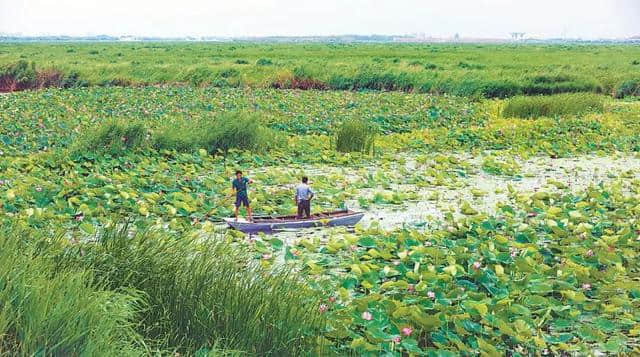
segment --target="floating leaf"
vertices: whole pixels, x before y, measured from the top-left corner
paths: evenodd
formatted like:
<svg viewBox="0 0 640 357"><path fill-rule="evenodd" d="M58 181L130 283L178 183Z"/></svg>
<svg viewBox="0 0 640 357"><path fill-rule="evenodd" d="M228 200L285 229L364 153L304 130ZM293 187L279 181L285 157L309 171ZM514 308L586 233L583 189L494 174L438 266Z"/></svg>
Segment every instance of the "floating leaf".
<svg viewBox="0 0 640 357"><path fill-rule="evenodd" d="M94 226L88 223L83 223L78 227L85 233L90 235L95 233L95 229Z"/></svg>

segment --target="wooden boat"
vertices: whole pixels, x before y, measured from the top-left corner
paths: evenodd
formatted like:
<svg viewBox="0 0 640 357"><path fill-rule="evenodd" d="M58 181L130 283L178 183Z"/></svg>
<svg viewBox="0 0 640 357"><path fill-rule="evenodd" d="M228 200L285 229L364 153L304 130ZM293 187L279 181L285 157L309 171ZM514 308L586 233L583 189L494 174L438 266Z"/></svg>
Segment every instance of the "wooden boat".
<svg viewBox="0 0 640 357"><path fill-rule="evenodd" d="M365 213L348 210L338 210L340 211L326 212L314 214L309 218L298 219L296 215L280 216L263 216L253 217L253 221L240 220L236 221L233 217L224 219L230 228L247 233L272 232L281 230L298 229L328 226L352 226L359 222Z"/></svg>

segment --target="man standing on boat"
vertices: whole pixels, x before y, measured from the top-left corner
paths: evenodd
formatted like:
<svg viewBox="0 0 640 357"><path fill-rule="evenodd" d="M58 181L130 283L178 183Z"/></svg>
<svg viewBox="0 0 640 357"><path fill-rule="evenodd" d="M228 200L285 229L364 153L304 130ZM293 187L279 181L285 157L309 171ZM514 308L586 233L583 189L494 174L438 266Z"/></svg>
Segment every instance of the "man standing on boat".
<svg viewBox="0 0 640 357"><path fill-rule="evenodd" d="M237 222L239 208L242 204L246 208L248 221L252 221L251 212L251 208L249 202L247 189L247 185L254 181L243 176L242 171L238 170L236 172L236 178L232 182L232 188L235 193L236 197L235 206L235 218Z"/></svg>
<svg viewBox="0 0 640 357"><path fill-rule="evenodd" d="M314 197L314 193L308 184L308 177L304 176L301 183L296 186L295 191L295 200L297 207L297 218L301 219L304 212L306 218L310 218L310 200Z"/></svg>

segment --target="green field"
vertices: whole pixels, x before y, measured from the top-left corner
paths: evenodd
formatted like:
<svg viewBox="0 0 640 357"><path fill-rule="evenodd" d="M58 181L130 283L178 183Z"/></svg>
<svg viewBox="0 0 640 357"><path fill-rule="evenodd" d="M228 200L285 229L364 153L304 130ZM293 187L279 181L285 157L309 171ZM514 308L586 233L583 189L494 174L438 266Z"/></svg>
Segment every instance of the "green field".
<svg viewBox="0 0 640 357"><path fill-rule="evenodd" d="M397 90L466 96L507 97L519 94L548 94L566 92L592 92L610 94L625 81L638 80L640 68L640 49L636 46L606 45L566 45L562 46L540 45L373 44L369 45L335 44L294 44L208 43L204 44L160 43L102 43L16 44L0 43L0 66L15 63L20 60L34 62L39 70L55 70L67 75L78 75L67 85L92 85L189 84L199 86L234 87L260 87Z"/></svg>
<svg viewBox="0 0 640 357"><path fill-rule="evenodd" d="M13 44L0 44L0 64L34 61L39 69L55 68L88 84L0 94L0 355L279 355L499 356L621 354L640 354L640 116L640 103L630 90L626 99L610 95L620 82L638 77L640 50L630 46L327 45L97 43ZM292 188L306 174L317 194L311 209L316 212L346 207L366 212L362 223L352 229L324 227L316 230L247 236L218 224L234 210L230 181L237 168L255 181L248 192L255 213L268 215L295 213ZM395 81L406 77L409 87L334 90L332 78L356 78L361 71ZM478 89L495 82L514 83L519 89L500 99ZM327 83L323 89L285 89L272 83L295 83L302 66L308 83ZM540 96L520 96L539 76L538 85L569 93ZM428 80L446 89L419 90Z"/></svg>

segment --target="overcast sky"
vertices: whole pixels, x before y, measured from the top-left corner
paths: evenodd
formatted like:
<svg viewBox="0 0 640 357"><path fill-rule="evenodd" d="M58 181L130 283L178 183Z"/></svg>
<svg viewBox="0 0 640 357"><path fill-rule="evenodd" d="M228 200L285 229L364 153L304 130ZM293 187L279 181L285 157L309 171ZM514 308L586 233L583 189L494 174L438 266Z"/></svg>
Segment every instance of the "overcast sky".
<svg viewBox="0 0 640 357"><path fill-rule="evenodd" d="M194 35L229 36L303 35L362 34L397 34L424 33L428 36L446 37L458 33L464 37L508 37L510 32L521 32L544 37L614 38L640 34L640 0L455 0L433 1L421 0L227 0L0 0L0 32L28 35L45 34L85 35L89 34L175 36Z"/></svg>

